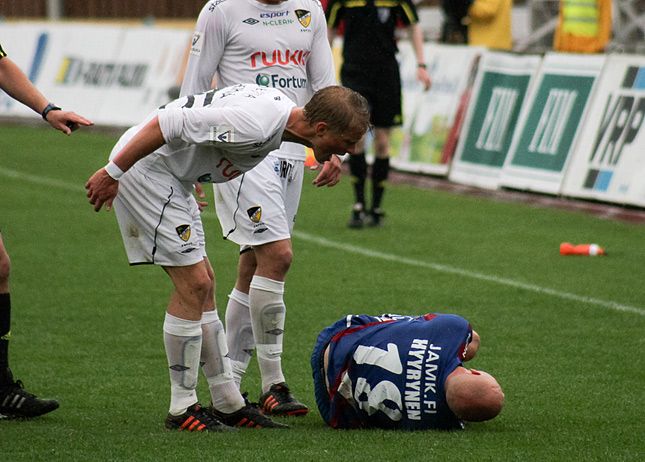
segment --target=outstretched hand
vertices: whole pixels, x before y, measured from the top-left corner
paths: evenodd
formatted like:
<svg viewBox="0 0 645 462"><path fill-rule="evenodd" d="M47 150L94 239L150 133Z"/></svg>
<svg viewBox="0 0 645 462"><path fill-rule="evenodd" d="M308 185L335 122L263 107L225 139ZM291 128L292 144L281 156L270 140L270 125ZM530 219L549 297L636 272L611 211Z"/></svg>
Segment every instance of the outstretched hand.
<svg viewBox="0 0 645 462"><path fill-rule="evenodd" d="M71 111L51 111L47 113L47 122L54 128L61 131L67 135L69 135L82 126L90 126L95 124L93 122Z"/></svg>
<svg viewBox="0 0 645 462"><path fill-rule="evenodd" d="M104 167L96 172L92 176L85 185L90 204L94 205L94 211L99 212L104 203L105 205L105 211L111 211L112 203L118 192L118 181L113 179L106 171Z"/></svg>

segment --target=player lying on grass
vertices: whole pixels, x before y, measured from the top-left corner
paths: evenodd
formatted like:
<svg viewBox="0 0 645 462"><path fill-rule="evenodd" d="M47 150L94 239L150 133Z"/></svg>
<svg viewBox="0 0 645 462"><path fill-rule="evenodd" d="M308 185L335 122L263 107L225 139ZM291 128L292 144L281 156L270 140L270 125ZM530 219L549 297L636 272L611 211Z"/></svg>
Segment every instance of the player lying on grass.
<svg viewBox="0 0 645 462"><path fill-rule="evenodd" d="M154 264L162 266L174 284L163 329L171 382L171 404L165 427L170 429L225 430L230 426L284 427L261 414L258 409L245 403L234 381L223 326L216 311L214 296L215 281L213 270L205 252L204 232L197 202L192 193L195 184L225 182L252 168L285 140L311 147L317 160L322 163L335 153L352 153L370 126L366 101L358 93L340 86L329 86L318 91L304 107L298 107L279 90L250 84L233 86L196 95L182 97L155 111L140 124L126 132L113 150L108 165L95 173L86 184L87 194L95 211L114 206L130 264ZM211 408L206 410L198 404L196 389L200 361L211 392Z"/></svg>
<svg viewBox="0 0 645 462"><path fill-rule="evenodd" d="M319 335L311 359L317 404L325 422L335 428L376 428L410 430L441 429L450 430L463 428L466 421L484 421L494 418L502 411L504 395L497 381L486 372L463 368L462 363L473 358L479 346L480 338L465 319L455 315L443 314L431 314L415 317L386 314L378 317L363 315L350 315L323 330Z"/></svg>

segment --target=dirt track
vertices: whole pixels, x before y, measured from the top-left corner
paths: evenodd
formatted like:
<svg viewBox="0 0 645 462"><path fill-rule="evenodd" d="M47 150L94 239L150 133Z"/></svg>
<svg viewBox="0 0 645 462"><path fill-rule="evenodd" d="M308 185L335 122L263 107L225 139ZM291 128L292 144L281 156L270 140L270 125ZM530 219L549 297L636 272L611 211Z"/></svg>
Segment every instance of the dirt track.
<svg viewBox="0 0 645 462"><path fill-rule="evenodd" d="M396 171L390 171L389 182L395 184L405 184L424 189L434 189L464 195L484 198L506 202L524 203L531 206L581 212L602 218L640 225L645 225L645 209L628 206L623 206L606 203L561 197L507 189L497 190L490 190L454 183L443 178L424 175L419 175Z"/></svg>

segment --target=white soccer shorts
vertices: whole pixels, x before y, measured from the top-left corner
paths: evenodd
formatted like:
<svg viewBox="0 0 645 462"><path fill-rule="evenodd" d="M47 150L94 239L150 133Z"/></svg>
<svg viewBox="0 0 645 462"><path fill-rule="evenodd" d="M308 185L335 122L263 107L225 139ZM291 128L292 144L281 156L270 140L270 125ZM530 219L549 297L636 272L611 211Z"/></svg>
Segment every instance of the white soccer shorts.
<svg viewBox="0 0 645 462"><path fill-rule="evenodd" d="M269 155L261 163L251 170L231 181L214 185L216 210L224 237L240 245L243 249L290 238L293 228L300 199L304 174L304 161Z"/></svg>
<svg viewBox="0 0 645 462"><path fill-rule="evenodd" d="M178 181L174 184L168 176L162 179L142 173L134 167L130 169L119 181L119 190L113 204L130 264L154 264L162 266L187 266L200 262L206 257L204 233L199 210L195 198Z"/></svg>

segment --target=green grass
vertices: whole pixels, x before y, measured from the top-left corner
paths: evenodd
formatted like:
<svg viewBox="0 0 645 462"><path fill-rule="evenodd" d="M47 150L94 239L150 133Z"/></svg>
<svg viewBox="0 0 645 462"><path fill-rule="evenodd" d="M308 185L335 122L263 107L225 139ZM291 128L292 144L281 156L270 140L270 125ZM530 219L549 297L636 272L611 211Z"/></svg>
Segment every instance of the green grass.
<svg viewBox="0 0 645 462"><path fill-rule="evenodd" d="M169 383L161 329L171 284L160 268L128 266L113 212L94 213L84 194L83 184L105 161L116 138L85 131L68 138L51 130L2 126L0 140L0 230L12 260L12 334L10 360L15 374L33 394L58 398L61 409L31 421L0 421L0 451L3 461L75 460L362 461L468 460L487 461L641 461L645 450L643 347L645 336L645 286L643 279L645 228L583 215L392 185L386 196L387 226L381 229L349 230L345 227L352 199L348 179L332 189L311 187L312 174L307 175L293 243L295 258L285 286L288 311L283 364L286 376L296 395L312 409L304 419L286 420L292 427L289 431L243 430L234 435L169 433L161 430L169 401ZM464 315L482 336L482 346L471 366L493 373L507 394L503 413L492 421L470 425L462 432L335 431L326 427L316 409L308 355L320 330L349 312L419 314L438 311ZM223 314L228 292L234 283L237 248L222 240L213 209L205 213L209 255L217 276L217 300ZM559 257L559 243L598 243L611 253L606 257ZM242 385L256 400L260 385L254 361ZM197 393L207 403L209 394L202 377Z"/></svg>

